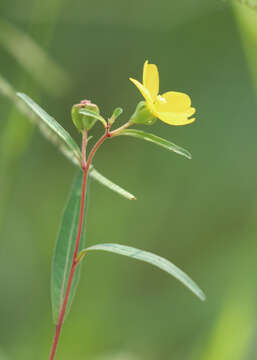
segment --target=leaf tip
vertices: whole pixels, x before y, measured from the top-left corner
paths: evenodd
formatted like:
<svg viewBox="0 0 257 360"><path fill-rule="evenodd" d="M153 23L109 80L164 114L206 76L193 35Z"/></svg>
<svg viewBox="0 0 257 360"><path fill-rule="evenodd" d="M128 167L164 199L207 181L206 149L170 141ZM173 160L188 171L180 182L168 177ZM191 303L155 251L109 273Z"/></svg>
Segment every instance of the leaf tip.
<svg viewBox="0 0 257 360"><path fill-rule="evenodd" d="M184 156L185 157L190 160L192 159L192 155L188 150L184 150L183 148L183 152L179 152L179 154Z"/></svg>
<svg viewBox="0 0 257 360"><path fill-rule="evenodd" d="M200 300L204 302L206 301L206 296L202 290L199 290L201 291L197 294Z"/></svg>

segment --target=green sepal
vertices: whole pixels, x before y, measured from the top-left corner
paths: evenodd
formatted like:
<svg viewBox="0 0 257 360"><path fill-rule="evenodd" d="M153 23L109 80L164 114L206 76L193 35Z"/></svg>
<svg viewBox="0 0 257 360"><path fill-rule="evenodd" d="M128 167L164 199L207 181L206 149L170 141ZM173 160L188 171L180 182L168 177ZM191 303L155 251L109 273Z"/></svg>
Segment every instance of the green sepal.
<svg viewBox="0 0 257 360"><path fill-rule="evenodd" d="M79 114L89 117L90 118L94 118L92 119L98 120L106 127L107 124L106 121L100 114L93 111L89 109L83 108L79 110Z"/></svg>
<svg viewBox="0 0 257 360"><path fill-rule="evenodd" d="M88 131L93 127L96 122L99 115L99 109L97 105L93 104L89 101L84 100L86 101L83 101L79 104L75 104L72 108L72 120L78 131L83 132L83 130L87 130ZM81 113L81 110L85 110L89 112L91 114L90 115Z"/></svg>
<svg viewBox="0 0 257 360"><path fill-rule="evenodd" d="M145 102L146 101L142 101L140 102L139 102L134 113L131 118L130 121L136 124L152 125L156 122L157 118L153 115L147 106Z"/></svg>
<svg viewBox="0 0 257 360"><path fill-rule="evenodd" d="M109 124L112 125L119 116L123 113L123 109L119 107L115 108L111 117L109 120Z"/></svg>

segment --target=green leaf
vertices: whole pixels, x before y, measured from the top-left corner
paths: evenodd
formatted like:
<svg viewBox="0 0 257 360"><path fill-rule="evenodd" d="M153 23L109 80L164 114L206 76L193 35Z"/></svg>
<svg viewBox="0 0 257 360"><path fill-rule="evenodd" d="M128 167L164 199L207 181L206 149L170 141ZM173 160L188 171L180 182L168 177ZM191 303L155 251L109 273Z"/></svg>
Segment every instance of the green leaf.
<svg viewBox="0 0 257 360"><path fill-rule="evenodd" d="M115 121L123 112L123 109L119 107L118 107L114 109L112 116L112 119L113 117Z"/></svg>
<svg viewBox="0 0 257 360"><path fill-rule="evenodd" d="M67 131L51 116L37 104L28 96L22 93L17 93L17 96L23 100L37 115L42 121L38 123L39 128L50 141L59 147L62 152L67 156L76 164L80 166L81 158L81 153L80 149L76 143Z"/></svg>
<svg viewBox="0 0 257 360"><path fill-rule="evenodd" d="M77 259L80 261L88 251L96 250L100 250L114 253L122 255L143 261L151 264L172 275L182 283L204 302L205 298L205 295L195 282L191 278L175 265L169 261L161 257L150 252L145 251L131 247L117 244L108 243L104 244L98 244L82 250L79 254Z"/></svg>
<svg viewBox="0 0 257 360"><path fill-rule="evenodd" d="M102 175L91 165L90 169L90 173L91 177L103 185L107 187L111 190L126 198L130 200L136 200L136 197L132 194L128 192L108 179Z"/></svg>
<svg viewBox="0 0 257 360"><path fill-rule="evenodd" d="M172 151L189 159L193 158L192 157L190 153L186 150L179 146L165 139L163 139L153 134L148 133L140 130L130 129L125 129L120 132L119 135L123 135L130 136L148 141L165 148L166 149Z"/></svg>
<svg viewBox="0 0 257 360"><path fill-rule="evenodd" d="M96 119L100 121L105 125L106 125L106 121L105 120L102 116L95 112L87 109L82 108L79 112L80 114L95 118Z"/></svg>
<svg viewBox="0 0 257 360"><path fill-rule="evenodd" d="M123 113L123 109L120 107L118 107L114 109L113 114L112 116L116 119L117 118Z"/></svg>
<svg viewBox="0 0 257 360"><path fill-rule="evenodd" d="M51 290L53 317L55 323L57 323L59 312L62 305L72 262L74 248L78 227L80 207L81 188L82 178L82 171L76 178L73 184L67 205L64 211L54 254L52 269ZM66 312L66 317L70 309L73 298L74 297L79 280L80 265L78 265L74 275L73 283L71 289ZM79 249L82 250L85 231L85 221L84 219L83 229ZM85 210L87 203L87 197L86 195Z"/></svg>
<svg viewBox="0 0 257 360"><path fill-rule="evenodd" d="M115 108L112 115L109 119L108 122L111 127L113 124L119 116L123 113L123 109L119 107L117 108Z"/></svg>

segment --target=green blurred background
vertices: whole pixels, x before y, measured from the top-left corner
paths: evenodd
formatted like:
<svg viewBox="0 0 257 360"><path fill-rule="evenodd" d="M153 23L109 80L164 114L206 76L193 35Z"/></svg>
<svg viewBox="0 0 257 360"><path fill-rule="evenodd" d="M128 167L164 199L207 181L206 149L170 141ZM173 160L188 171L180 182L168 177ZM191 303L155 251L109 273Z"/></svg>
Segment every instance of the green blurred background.
<svg viewBox="0 0 257 360"><path fill-rule="evenodd" d="M65 324L57 359L96 360L257 360L257 166L256 162L257 146L256 96L257 84L257 13L255 0L238 2L195 0L123 1L17 0L10 1L2 0L0 4L0 73L15 89L25 92L39 103L80 141L70 119L70 107L85 97L99 104L102 114L109 115L115 106L125 108L121 120L125 121L141 98L137 90L128 80L129 75L141 79L143 62L147 59L160 67L161 91L174 90L189 93L197 110L197 122L185 127L170 127L160 122L147 129L190 150L194 156L191 161L139 140L122 137L106 143L94 159L98 170L137 196L138 201L127 201L98 184L91 182L86 243L115 242L149 250L166 257L190 274L207 294L207 301L203 304L174 279L148 265L115 255L102 253L91 254L84 263L79 289L70 315ZM54 330L51 313L50 294L51 259L62 212L76 168L36 131L5 95L0 81L0 166L0 292L0 360L47 359ZM100 125L93 130L95 137L101 133Z"/></svg>

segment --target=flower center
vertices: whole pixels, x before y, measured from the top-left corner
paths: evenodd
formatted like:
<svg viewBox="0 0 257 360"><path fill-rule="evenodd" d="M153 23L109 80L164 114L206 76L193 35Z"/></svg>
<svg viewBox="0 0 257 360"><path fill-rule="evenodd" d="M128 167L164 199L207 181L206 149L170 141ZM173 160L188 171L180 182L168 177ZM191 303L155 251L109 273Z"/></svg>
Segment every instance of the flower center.
<svg viewBox="0 0 257 360"><path fill-rule="evenodd" d="M165 104L167 103L166 99L164 98L160 95L157 96L157 101L162 103Z"/></svg>

